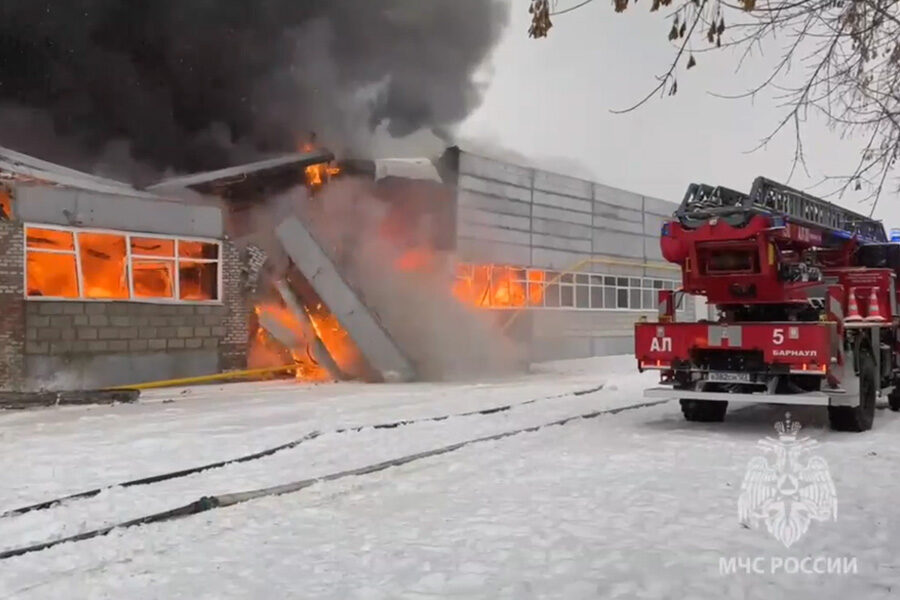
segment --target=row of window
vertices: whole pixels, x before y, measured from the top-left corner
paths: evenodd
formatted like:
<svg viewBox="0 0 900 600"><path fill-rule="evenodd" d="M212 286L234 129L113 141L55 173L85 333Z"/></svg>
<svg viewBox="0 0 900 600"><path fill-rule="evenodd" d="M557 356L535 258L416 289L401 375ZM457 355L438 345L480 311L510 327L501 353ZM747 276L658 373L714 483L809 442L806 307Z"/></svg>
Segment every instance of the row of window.
<svg viewBox="0 0 900 600"><path fill-rule="evenodd" d="M184 239L148 234L29 225L26 229L26 296L34 298L133 300L184 302L218 301L220 297L220 242L213 240Z"/></svg>
<svg viewBox="0 0 900 600"><path fill-rule="evenodd" d="M669 279L629 277L587 273L567 272L493 265L460 265L454 290L460 299L474 305L489 308L532 307L619 310L658 310L658 290L678 288L680 282Z"/></svg>

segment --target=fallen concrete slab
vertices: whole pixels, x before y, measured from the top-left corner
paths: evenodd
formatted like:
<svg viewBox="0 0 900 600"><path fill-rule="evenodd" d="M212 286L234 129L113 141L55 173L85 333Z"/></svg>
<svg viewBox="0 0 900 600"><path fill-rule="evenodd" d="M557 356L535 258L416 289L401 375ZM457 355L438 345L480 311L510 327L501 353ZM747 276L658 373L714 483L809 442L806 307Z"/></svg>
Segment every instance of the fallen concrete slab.
<svg viewBox="0 0 900 600"><path fill-rule="evenodd" d="M342 277L331 260L302 222L295 217L289 217L276 228L276 234L285 251L359 349L368 363L386 381L410 381L416 378L416 372L412 364L373 314L363 303L356 292Z"/></svg>
<svg viewBox="0 0 900 600"><path fill-rule="evenodd" d="M340 380L347 379L346 375L342 372L322 341L317 334L307 313L303 307L284 280L280 280L275 283L276 289L282 297L287 307L294 315L300 325L305 343L308 343L308 347L313 359L335 379ZM293 349L298 346L288 346Z"/></svg>

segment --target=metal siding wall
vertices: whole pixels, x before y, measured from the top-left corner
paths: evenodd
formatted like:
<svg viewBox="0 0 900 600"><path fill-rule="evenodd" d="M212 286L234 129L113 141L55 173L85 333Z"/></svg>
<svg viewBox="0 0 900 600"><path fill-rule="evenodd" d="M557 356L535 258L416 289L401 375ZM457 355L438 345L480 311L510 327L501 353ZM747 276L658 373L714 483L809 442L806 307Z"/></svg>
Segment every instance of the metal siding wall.
<svg viewBox="0 0 900 600"><path fill-rule="evenodd" d="M599 184L540 170L513 165L461 152L458 200L459 254L467 262L506 264L563 270L586 258L608 259L610 263L633 262L637 264L593 264L590 271L624 276L679 279L677 271L650 264L663 262L659 247L659 232L662 224L677 208L676 204ZM590 311L548 309L531 311L531 356L536 360L628 352L633 348L633 323L643 315L654 319L655 312L625 311ZM693 314L692 303L688 303L689 315Z"/></svg>
<svg viewBox="0 0 900 600"><path fill-rule="evenodd" d="M486 261L513 264L529 264L531 259L530 219L532 207L531 200L532 172L528 169L463 153L460 157L460 174L458 183L457 238L457 251L463 260L478 262Z"/></svg>

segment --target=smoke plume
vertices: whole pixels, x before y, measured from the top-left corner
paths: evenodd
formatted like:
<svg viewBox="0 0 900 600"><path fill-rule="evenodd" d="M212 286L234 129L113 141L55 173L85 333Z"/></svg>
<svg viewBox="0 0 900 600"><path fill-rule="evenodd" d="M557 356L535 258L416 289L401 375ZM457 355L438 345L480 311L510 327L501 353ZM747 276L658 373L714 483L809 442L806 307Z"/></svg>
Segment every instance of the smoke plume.
<svg viewBox="0 0 900 600"><path fill-rule="evenodd" d="M362 151L375 128L400 137L423 129L440 132L462 120L480 101L480 90L472 77L494 44L507 20L507 4L502 0L363 0L155 0L149 3L126 0L4 0L0 5L0 144L76 167L94 170L99 159L109 171L109 158L129 148L128 160L158 170L194 171L217 168L274 152L292 151L309 130L338 150ZM24 115L33 126L18 126Z"/></svg>
<svg viewBox="0 0 900 600"><path fill-rule="evenodd" d="M524 369L524 350L499 332L495 320L484 311L461 303L452 293L456 261L453 251L433 249L434 231L427 218L404 214L402 236L385 227L390 218L390 208L377 184L354 177L333 181L321 191L318 200L309 199L304 188L297 188L253 206L239 217L250 234L237 239L239 245L253 244L263 249L268 256L263 290L283 276L289 266L289 260L272 232L285 217L292 215L302 219L340 271L415 366L418 376L426 380L451 380L513 373ZM412 250L427 260L422 269L402 269L403 259ZM404 187L400 194L409 192L412 188Z"/></svg>

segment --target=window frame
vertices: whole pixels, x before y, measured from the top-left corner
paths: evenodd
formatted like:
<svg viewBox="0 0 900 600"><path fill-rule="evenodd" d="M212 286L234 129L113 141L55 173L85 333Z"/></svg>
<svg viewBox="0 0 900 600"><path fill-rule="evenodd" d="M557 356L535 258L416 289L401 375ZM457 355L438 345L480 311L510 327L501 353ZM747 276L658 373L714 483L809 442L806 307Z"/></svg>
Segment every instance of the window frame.
<svg viewBox="0 0 900 600"><path fill-rule="evenodd" d="M223 242L219 239L101 228L66 226L33 222L25 222L23 226L23 294L26 301L78 302L126 302L152 304L195 305L223 305ZM114 235L125 237L126 264L129 298L92 298L84 297L84 285L79 237L80 232ZM53 296L28 296L28 255L30 251L40 253L50 253L70 255L74 254L78 292L78 297L73 298ZM141 260L172 261L174 265L173 298L134 297L134 275L133 258ZM180 276L179 265L182 260L188 263L216 263L216 299L206 300L184 300L180 298ZM28 228L62 231L73 235L73 250L68 250L29 248L28 243ZM174 240L174 256L167 257L133 254L131 250L132 238L144 238ZM179 257L179 241L215 244L217 248L217 259Z"/></svg>
<svg viewBox="0 0 900 600"><path fill-rule="evenodd" d="M499 306L487 305L478 307L487 310L523 310L527 309L548 310L567 310L646 313L658 311L657 300L658 292L663 289L674 290L681 286L680 279L674 278L620 275L603 272L557 270L548 268L524 267L509 264L475 263L464 262L459 264L463 269L469 271L480 266L494 268L521 270L524 274L525 280L515 279L516 283L524 286L526 291L526 304L522 306ZM532 272L542 272L543 291L540 303L533 303L530 285L537 283L537 279L532 279ZM628 296L628 307L606 306L606 292L608 288L612 291L613 304L618 304L619 291L625 291ZM562 306L562 291L564 287L572 289L573 306ZM578 295L580 287L587 289L589 307L578 307ZM547 299L551 287L558 297L558 302L548 304ZM634 293L638 293L641 300L641 307L633 307L631 300ZM599 293L603 306L599 307L592 306L595 293ZM493 298L492 277L489 277L487 298ZM644 297L648 291L652 299L651 306L644 306ZM687 309L683 302L677 312L682 313ZM627 285L619 285L622 280L627 281ZM458 272L456 278L461 278Z"/></svg>

